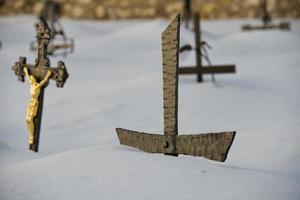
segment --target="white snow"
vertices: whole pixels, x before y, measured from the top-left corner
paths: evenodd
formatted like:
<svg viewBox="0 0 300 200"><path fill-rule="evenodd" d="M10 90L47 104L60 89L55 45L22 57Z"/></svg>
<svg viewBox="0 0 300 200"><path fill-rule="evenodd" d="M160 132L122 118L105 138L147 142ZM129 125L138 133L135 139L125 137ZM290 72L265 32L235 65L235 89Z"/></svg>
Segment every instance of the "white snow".
<svg viewBox="0 0 300 200"><path fill-rule="evenodd" d="M209 53L213 64L237 64L237 74L216 75L217 85L212 84L210 75L205 76L205 83L197 84L195 76L180 77L179 94L179 134L189 134L236 130L237 134L225 163L210 161L200 157L181 156L177 158L156 154L148 154L129 147L119 145L115 128L120 127L152 133L163 133L161 34L169 22L161 19L156 20L110 21L100 22L61 20L67 35L75 39L75 53L65 57L51 57L51 63L54 68L58 60L64 60L70 75L64 88L57 88L53 82L46 88L39 154L28 151L28 133L25 121L26 108L29 100L29 85L18 81L11 68L20 56L27 56L27 63L33 63L36 54L29 51L29 42L34 40L35 31L33 25L37 19L30 16L0 17L0 39L3 45L0 54L0 199L6 200L15 199L37 200L48 199L128 199L132 200L199 199L281 199L300 199L300 97L299 93L300 77L300 20L292 20L292 31L270 31L240 32L241 24L256 22L247 20L230 20L206 21L202 22L203 37L213 48ZM193 34L189 31L181 29L181 43L193 42ZM181 65L194 64L194 54L190 53L185 59L180 61Z"/></svg>

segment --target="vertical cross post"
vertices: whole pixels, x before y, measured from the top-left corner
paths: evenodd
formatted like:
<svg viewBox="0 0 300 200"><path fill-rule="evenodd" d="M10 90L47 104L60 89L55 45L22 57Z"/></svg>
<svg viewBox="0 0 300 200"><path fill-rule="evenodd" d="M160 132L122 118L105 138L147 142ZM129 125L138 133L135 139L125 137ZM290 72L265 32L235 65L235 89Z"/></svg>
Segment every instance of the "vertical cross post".
<svg viewBox="0 0 300 200"><path fill-rule="evenodd" d="M193 17L194 27L195 35L194 33L195 39L195 48L196 66L198 70L197 79L198 82L202 82L203 81L202 70L202 58L201 41L201 26L200 22L202 22L199 20L200 16L198 12L195 12Z"/></svg>
<svg viewBox="0 0 300 200"><path fill-rule="evenodd" d="M50 61L47 55L47 48L49 44L50 36L50 30L46 22L42 20L36 26L36 32L37 46L38 54L34 64L26 64L26 57L20 57L18 62L17 62L12 66L12 70L16 73L15 74L21 82L25 82L25 76L27 77L30 84L31 97L27 112L26 120L30 134L29 149L38 153L41 123L43 106L44 90L47 87L49 78L56 81L56 87L63 87L68 77L68 73L64 63L61 61L58 62L58 66L55 68L50 67Z"/></svg>
<svg viewBox="0 0 300 200"><path fill-rule="evenodd" d="M268 25L271 21L272 20L270 15L268 11L267 4L267 0L262 0L262 12L263 10L262 20L265 27L269 26Z"/></svg>
<svg viewBox="0 0 300 200"><path fill-rule="evenodd" d="M164 132L166 140L165 146L165 150L166 150L165 154L170 155L177 156L176 149L176 143L175 141L178 134L178 58L178 53L177 49L179 49L180 23L171 23L168 27L162 34L162 46L163 68L163 94L164 116ZM178 21L179 14L174 22Z"/></svg>
<svg viewBox="0 0 300 200"><path fill-rule="evenodd" d="M191 17L191 12L192 4L191 0L182 0L184 1L183 6L183 16L185 23L185 27L188 28L189 28L189 21Z"/></svg>
<svg viewBox="0 0 300 200"><path fill-rule="evenodd" d="M163 67L163 96L164 118L164 135L160 134L152 134L141 132L133 131L121 128L116 128L117 135L121 144L133 147L149 153L162 153L166 155L177 156L181 154L197 156L202 156L209 159L222 162L226 160L229 150L233 142L235 136L235 132L228 132L214 133L190 135L178 135L178 63L179 41L180 19L179 13L162 34L162 45Z"/></svg>

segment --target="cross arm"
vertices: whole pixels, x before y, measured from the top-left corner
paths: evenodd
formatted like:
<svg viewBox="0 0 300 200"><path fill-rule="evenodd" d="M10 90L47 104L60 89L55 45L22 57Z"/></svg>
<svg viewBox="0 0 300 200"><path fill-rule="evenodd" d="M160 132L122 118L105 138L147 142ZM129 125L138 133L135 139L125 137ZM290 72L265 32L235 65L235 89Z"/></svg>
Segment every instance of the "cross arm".
<svg viewBox="0 0 300 200"><path fill-rule="evenodd" d="M226 132L212 133L202 134L184 135L180 135L176 137L176 148L178 153L180 154L197 156L201 156L206 158L212 160L223 162L226 160L229 151L233 142L236 132L232 131L233 132Z"/></svg>
<svg viewBox="0 0 300 200"><path fill-rule="evenodd" d="M18 62L17 62L12 66L12 70L16 73L15 74L21 82L24 82L25 73L24 70L25 66L28 70L29 74L34 76L37 80L37 81L41 81L44 80L47 75L47 71L51 71L51 76L48 78L55 80L56 82L56 86L59 87L63 87L68 77L68 73L64 63L65 62L59 61L56 68L46 67L42 67L34 65L27 64L26 62L26 58L24 57L20 57Z"/></svg>
<svg viewBox="0 0 300 200"><path fill-rule="evenodd" d="M141 150L150 153L155 153L176 154L174 155L180 154L198 156L202 156L208 159L223 162L226 160L229 151L233 142L235 136L235 132L227 132L213 133L190 135L168 136L157 134L150 134L119 128L116 129L120 143L120 144L130 146ZM172 140L175 138L175 146Z"/></svg>
<svg viewBox="0 0 300 200"><path fill-rule="evenodd" d="M164 148L164 135L154 134L150 134L142 132L133 131L121 128L116 128L116 130L120 143L120 144L130 146L141 150L150 153L165 153Z"/></svg>
<svg viewBox="0 0 300 200"><path fill-rule="evenodd" d="M212 66L203 66L201 69L200 67L198 68L194 66L181 67L177 70L179 70L179 74L195 74L199 73L206 74L215 73L213 74L222 73L235 73L235 65L216 65Z"/></svg>
<svg viewBox="0 0 300 200"><path fill-rule="evenodd" d="M56 86L60 88L63 87L69 75L68 76L67 68L65 66L64 62L60 61L59 61L57 66L56 68L52 68L51 70L53 75L52 76L51 75L52 79L56 80Z"/></svg>

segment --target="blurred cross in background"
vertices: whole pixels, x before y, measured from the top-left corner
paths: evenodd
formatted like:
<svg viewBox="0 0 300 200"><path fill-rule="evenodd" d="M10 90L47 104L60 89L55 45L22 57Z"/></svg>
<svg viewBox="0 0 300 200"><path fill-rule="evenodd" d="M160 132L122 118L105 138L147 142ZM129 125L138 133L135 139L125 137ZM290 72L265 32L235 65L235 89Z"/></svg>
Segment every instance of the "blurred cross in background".
<svg viewBox="0 0 300 200"><path fill-rule="evenodd" d="M59 20L61 13L61 8L58 2L51 0L45 0L42 12L39 16L39 19L45 20L49 26L50 30L50 42L48 50L48 55L60 55L60 53L54 53L58 50L63 50L62 55L65 56L69 53L72 53L74 48L74 43L73 39L68 39ZM31 50L35 51L37 50L37 46L33 45L36 43L32 42L31 45ZM61 36L62 41L60 41L56 40L57 36Z"/></svg>
<svg viewBox="0 0 300 200"><path fill-rule="evenodd" d="M195 12L193 17L194 25L195 46L194 48L190 45L186 45L181 47L179 52L181 53L185 51L187 51L194 50L195 52L196 66L186 66L180 67L178 73L181 75L187 75L196 74L197 76L197 81L199 82L203 82L203 75L206 74L211 74L212 76L212 81L215 82L215 79L214 74L217 73L219 74L224 73L235 73L235 65L212 65L208 56L207 48L211 48L206 41L202 41L201 32L200 16L199 12ZM202 58L204 58L208 64L210 66L203 66Z"/></svg>

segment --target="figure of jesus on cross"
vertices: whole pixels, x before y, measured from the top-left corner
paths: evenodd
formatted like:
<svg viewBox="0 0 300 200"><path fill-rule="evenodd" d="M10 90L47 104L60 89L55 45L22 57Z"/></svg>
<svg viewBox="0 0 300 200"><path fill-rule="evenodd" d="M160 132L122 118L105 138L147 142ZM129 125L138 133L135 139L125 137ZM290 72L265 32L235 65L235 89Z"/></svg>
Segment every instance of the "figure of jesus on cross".
<svg viewBox="0 0 300 200"><path fill-rule="evenodd" d="M68 77L68 73L66 68L63 62L59 60L57 68L51 67L49 58L47 56L47 49L49 44L50 36L50 30L45 20L41 20L36 26L37 36L38 56L34 64L26 64L26 57L20 57L18 62L13 65L12 69L15 73L20 81L24 82L26 76L30 85L30 101L29 105L27 109L26 120L29 131L29 148L33 151L38 152L39 139L43 106L44 90L47 86L50 79L56 80L56 87L63 87Z"/></svg>
<svg viewBox="0 0 300 200"><path fill-rule="evenodd" d="M47 83L51 75L51 71L49 69L46 76L39 84L36 80L33 75L29 75L28 70L25 66L23 69L26 76L30 84L30 96L31 94L30 102L27 109L26 120L29 131L29 144L33 144L34 142L34 133L35 127L33 119L37 116L39 103L38 99L41 92L41 88Z"/></svg>

